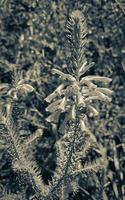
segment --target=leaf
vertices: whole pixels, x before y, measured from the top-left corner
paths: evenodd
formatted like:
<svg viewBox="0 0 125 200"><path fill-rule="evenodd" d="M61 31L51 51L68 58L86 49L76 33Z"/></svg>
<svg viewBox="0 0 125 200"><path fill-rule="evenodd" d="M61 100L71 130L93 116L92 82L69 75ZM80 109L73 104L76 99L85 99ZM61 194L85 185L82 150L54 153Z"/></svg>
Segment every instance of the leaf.
<svg viewBox="0 0 125 200"><path fill-rule="evenodd" d="M27 84L22 84L16 87L18 89L16 90L21 90L26 93L29 93L34 91L34 89L31 85Z"/></svg>
<svg viewBox="0 0 125 200"><path fill-rule="evenodd" d="M0 197L2 197L5 191L4 192L4 188L2 184L0 184Z"/></svg>
<svg viewBox="0 0 125 200"><path fill-rule="evenodd" d="M1 94L6 93L9 88L9 84L5 83L4 84L0 84L0 92Z"/></svg>
<svg viewBox="0 0 125 200"><path fill-rule="evenodd" d="M93 61L91 64L87 64L87 62L86 60L80 68L79 71L79 77L84 74L92 67L93 67L94 63Z"/></svg>
<svg viewBox="0 0 125 200"><path fill-rule="evenodd" d="M5 70L6 70L6 72L14 69L12 68L15 68L16 64L9 63L9 62L4 60L0 60L0 63Z"/></svg>
<svg viewBox="0 0 125 200"><path fill-rule="evenodd" d="M27 145L31 144L35 141L40 137L43 135L43 130L41 129L37 129L34 134L31 135L26 141L26 145Z"/></svg>
<svg viewBox="0 0 125 200"><path fill-rule="evenodd" d="M93 162L87 163L83 166L81 165L79 169L75 170L72 174L72 175L76 175L80 173L96 173L97 172L105 166L103 165L104 163L102 165L102 163L98 161L99 162Z"/></svg>
<svg viewBox="0 0 125 200"><path fill-rule="evenodd" d="M122 67L125 73L125 58L123 58L122 61Z"/></svg>
<svg viewBox="0 0 125 200"><path fill-rule="evenodd" d="M0 140L0 150L5 148L6 146L4 141L2 140Z"/></svg>
<svg viewBox="0 0 125 200"><path fill-rule="evenodd" d="M114 181L113 186L113 190L115 194L116 198L119 198L119 194L117 185Z"/></svg>

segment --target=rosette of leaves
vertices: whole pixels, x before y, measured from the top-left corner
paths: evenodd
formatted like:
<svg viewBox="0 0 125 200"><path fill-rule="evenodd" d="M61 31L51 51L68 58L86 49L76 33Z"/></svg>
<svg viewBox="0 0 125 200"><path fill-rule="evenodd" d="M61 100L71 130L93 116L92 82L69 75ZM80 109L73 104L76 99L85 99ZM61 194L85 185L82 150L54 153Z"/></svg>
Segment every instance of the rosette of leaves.
<svg viewBox="0 0 125 200"><path fill-rule="evenodd" d="M107 88L103 87L99 87L98 84L102 83L107 84L111 82L111 78L93 75L89 76L90 75L85 76L85 74L92 66L92 64L88 65L85 55L85 48L88 41L86 38L87 33L87 29L86 20L83 14L79 11L74 11L71 15L67 27L67 31L68 41L71 53L71 64L68 69L67 68L68 73L64 73L58 69L53 69L52 72L58 75L62 82L55 90L55 91L48 96L45 99L49 104L45 111L50 113L46 120L51 123L58 124L61 113L65 113L64 119L61 125L61 129L62 135L56 144L57 150L57 167L54 175L52 181L49 186L49 192L52 196L57 195L59 199L63 199L63 200L68 198L69 193L77 191L79 187L78 182L78 178L81 173L89 173L95 171L95 172L102 168L102 162L105 163L104 156L104 150L97 143L95 136L88 130L87 123L87 117L90 112L95 117L99 113L93 105L92 107L92 102L97 100L109 103L111 100L111 95L113 91ZM95 151L102 155L102 159L95 159L94 162L84 162L87 154L93 147L96 149Z"/></svg>

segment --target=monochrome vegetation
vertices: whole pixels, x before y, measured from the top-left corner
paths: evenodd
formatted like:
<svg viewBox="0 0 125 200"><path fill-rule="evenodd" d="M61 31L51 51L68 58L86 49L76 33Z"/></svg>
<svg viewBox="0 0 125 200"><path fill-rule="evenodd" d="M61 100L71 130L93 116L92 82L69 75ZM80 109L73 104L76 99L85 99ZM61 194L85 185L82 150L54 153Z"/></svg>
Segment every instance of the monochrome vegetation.
<svg viewBox="0 0 125 200"><path fill-rule="evenodd" d="M58 43L54 35L53 27L48 28L47 24L53 15L49 18L47 11L49 5L40 3L37 1L31 2L31 5L24 1L14 3L6 0L1 2L1 14L0 18L1 28L1 45L3 41L3 47L1 47L0 66L0 75L1 79L0 86L0 178L0 199L3 200L32 200L51 200L90 199L97 200L120 199L124 199L125 195L124 188L124 183L118 188L114 178L115 170L119 172L118 176L122 183L125 175L121 171L114 140L112 139L111 143L114 153L110 151L108 146L103 139L104 135L95 134L97 126L104 124L107 119L108 114L102 117L103 122L99 122L99 118L102 113L102 109L109 113L115 91L112 88L113 78L110 73L103 76L103 71L99 73L93 70L96 66L96 62L91 58L91 32L89 28L87 10L79 7L68 12L65 18L65 24L61 40L63 47L57 54L57 59L54 55L54 45ZM111 160L113 162L114 172L109 168ZM51 6L56 10L56 3L52 2ZM46 30L51 33L47 39ZM13 23L8 21L11 15ZM13 54L10 50L12 44ZM51 37L55 39L51 43ZM110 195L110 187L113 189ZM24 27L23 32L20 26ZM123 144L118 145L123 146Z"/></svg>

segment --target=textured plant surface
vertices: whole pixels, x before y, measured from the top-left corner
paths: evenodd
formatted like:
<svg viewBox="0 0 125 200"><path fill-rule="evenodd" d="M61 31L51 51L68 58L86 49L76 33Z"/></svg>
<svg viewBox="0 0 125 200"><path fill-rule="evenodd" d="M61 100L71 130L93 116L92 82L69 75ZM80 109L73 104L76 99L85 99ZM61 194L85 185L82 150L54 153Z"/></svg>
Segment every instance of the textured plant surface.
<svg viewBox="0 0 125 200"><path fill-rule="evenodd" d="M124 3L122 0L100 1L96 0L90 1L76 1L64 0L60 2L56 1L10 0L2 0L0 3L0 22L1 26L0 39L0 123L0 200L49 199L94 199L98 200L103 199L123 200L125 198L124 177L124 169L125 165L124 160L124 73L125 69L124 54ZM112 96L112 89L114 92Z"/></svg>

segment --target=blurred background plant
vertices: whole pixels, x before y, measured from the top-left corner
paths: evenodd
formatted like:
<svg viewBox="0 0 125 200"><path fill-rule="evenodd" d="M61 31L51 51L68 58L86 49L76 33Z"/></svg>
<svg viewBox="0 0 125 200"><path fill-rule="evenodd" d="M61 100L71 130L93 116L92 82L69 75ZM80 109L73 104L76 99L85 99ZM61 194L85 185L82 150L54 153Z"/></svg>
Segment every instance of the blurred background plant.
<svg viewBox="0 0 125 200"><path fill-rule="evenodd" d="M106 149L108 161L107 174L105 189L108 199L118 200L119 199L123 200L125 197L125 159L124 161L125 150L124 146L125 140L124 132L125 128L125 110L124 106L125 102L125 42L125 16L118 1L112 0L88 0L82 1L70 0L54 1L12 0L2 0L0 3L0 23L1 27L0 38L0 80L2 85L6 84L7 87L4 87L1 92L1 102L8 102L8 85L12 90L13 82L11 66L17 64L17 69L22 71L22 76L26 81L25 83L31 85L35 90L22 96L16 101L13 112L13 117L19 124L19 134L23 139L36 131L43 130L43 136L38 141L33 151L39 166L41 166L41 172L46 183L50 180L56 165L55 158L55 147L56 133L54 127L52 127L45 121L46 115L45 109L46 105L44 98L52 92L59 84L59 80L55 78L51 72L51 69L56 68L65 70L69 64L68 60L69 56L65 50L65 26L69 13L77 9L82 10L86 10L88 18L89 36L90 41L86 53L89 60L95 63L95 67L90 69L89 74L103 75L113 78L111 87L114 93L112 102L107 105L96 103L95 107L101 111L100 115L95 118L89 119L92 132L96 135L97 141L101 143ZM16 173L12 170L10 161L9 161L4 142L0 141L0 182L3 188L7 190L11 190L11 193L16 193L20 187L19 179ZM99 183L95 183L92 177L88 179L91 181L81 181L82 186L78 193L73 198L71 195L70 199L93 199L100 200L99 189ZM27 188L25 200L29 198L29 188ZM25 186L21 186L24 191Z"/></svg>

